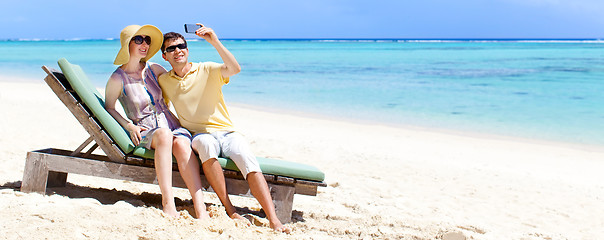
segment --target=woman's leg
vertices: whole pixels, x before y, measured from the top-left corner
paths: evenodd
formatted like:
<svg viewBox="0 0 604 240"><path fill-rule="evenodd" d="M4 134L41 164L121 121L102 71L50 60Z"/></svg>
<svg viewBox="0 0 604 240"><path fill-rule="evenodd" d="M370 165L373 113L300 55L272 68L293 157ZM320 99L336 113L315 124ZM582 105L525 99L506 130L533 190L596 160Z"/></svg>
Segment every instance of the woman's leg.
<svg viewBox="0 0 604 240"><path fill-rule="evenodd" d="M175 137L172 146L173 153L178 163L180 173L192 197L197 218L202 219L208 219L209 217L203 198L202 187L200 175L199 164L191 148L190 140L184 137Z"/></svg>
<svg viewBox="0 0 604 240"><path fill-rule="evenodd" d="M169 216L174 217L178 217L179 215L176 209L172 188L172 134L170 130L165 128L159 128L153 133L151 146L155 151L154 155L155 159L155 165L156 173L161 193L162 193L162 200L163 212Z"/></svg>

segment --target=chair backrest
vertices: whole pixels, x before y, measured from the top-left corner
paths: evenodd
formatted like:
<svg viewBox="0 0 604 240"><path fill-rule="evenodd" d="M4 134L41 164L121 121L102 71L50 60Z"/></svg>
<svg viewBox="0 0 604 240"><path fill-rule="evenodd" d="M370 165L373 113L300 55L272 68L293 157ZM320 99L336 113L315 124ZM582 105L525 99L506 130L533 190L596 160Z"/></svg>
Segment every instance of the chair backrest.
<svg viewBox="0 0 604 240"><path fill-rule="evenodd" d="M135 148L127 132L104 108L104 96L97 91L81 68L80 66L69 63L64 57L57 62L60 68L73 89L78 95L82 101L95 117L117 145L127 154L131 153Z"/></svg>

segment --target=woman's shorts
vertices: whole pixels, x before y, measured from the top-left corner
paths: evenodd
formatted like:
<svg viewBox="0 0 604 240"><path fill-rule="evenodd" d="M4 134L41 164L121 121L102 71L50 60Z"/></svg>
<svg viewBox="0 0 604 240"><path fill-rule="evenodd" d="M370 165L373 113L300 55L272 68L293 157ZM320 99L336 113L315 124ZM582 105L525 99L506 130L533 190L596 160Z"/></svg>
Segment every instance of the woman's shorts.
<svg viewBox="0 0 604 240"><path fill-rule="evenodd" d="M148 130L144 132L143 133L142 139L138 146L143 147L147 149L152 149L151 147L152 137L155 131L161 128L153 128L155 129ZM173 130L172 131L173 136L176 137L184 137L190 140L192 138L190 132L184 128L180 127Z"/></svg>

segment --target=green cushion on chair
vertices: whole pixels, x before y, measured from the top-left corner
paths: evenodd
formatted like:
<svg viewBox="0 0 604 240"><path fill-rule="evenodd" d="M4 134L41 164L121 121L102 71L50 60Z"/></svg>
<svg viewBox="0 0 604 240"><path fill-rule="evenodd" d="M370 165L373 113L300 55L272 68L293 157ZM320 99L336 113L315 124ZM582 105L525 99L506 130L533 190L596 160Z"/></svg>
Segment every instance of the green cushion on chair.
<svg viewBox="0 0 604 240"><path fill-rule="evenodd" d="M325 177L325 174L315 167L310 165L282 160L271 159L267 158L257 157L261 169L263 173L289 177L308 180L319 181L323 181ZM231 159L219 158L218 160L223 168L236 171L240 171L239 170L236 165Z"/></svg>
<svg viewBox="0 0 604 240"><path fill-rule="evenodd" d="M127 132L104 108L104 96L99 93L93 85L92 85L80 66L69 63L65 58L61 58L58 62L60 68L72 87L84 103L92 112L99 121L110 136L126 154L127 154L133 151L135 147L132 143Z"/></svg>
<svg viewBox="0 0 604 240"><path fill-rule="evenodd" d="M154 150L146 149L147 148L137 146L132 153L133 155L141 157L150 159L154 159ZM175 161L177 160L173 159L174 162L177 162Z"/></svg>

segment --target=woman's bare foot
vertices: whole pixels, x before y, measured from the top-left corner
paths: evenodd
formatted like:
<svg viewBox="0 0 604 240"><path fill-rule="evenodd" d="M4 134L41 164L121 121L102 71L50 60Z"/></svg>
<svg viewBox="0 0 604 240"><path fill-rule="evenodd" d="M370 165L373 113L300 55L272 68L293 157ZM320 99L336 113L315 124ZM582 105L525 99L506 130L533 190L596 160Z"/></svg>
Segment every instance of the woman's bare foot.
<svg viewBox="0 0 604 240"><path fill-rule="evenodd" d="M172 205L173 206L163 206L163 211L166 216L173 218L178 218L180 215L176 209L176 207Z"/></svg>
<svg viewBox="0 0 604 240"><path fill-rule="evenodd" d="M210 219L209 213L205 209L201 211L197 211L196 209L196 215L197 219L202 220L206 220Z"/></svg>
<svg viewBox="0 0 604 240"><path fill-rule="evenodd" d="M180 215L177 210L176 207L173 197L167 197L164 195L162 195L162 210L166 216L173 218L178 218Z"/></svg>

